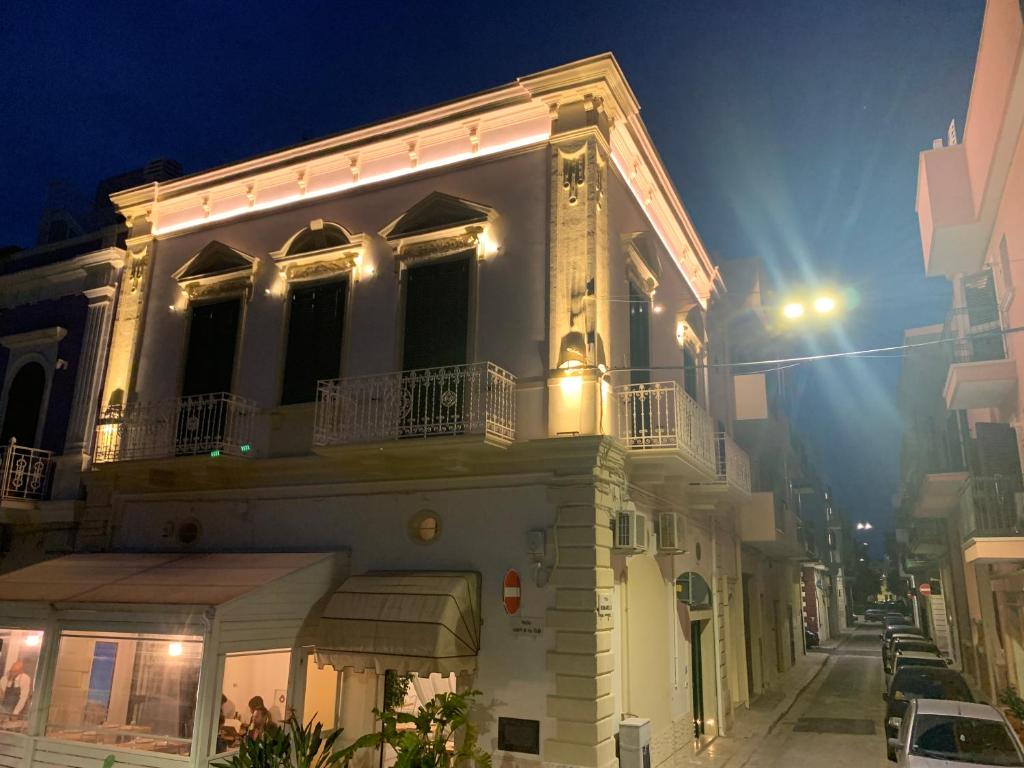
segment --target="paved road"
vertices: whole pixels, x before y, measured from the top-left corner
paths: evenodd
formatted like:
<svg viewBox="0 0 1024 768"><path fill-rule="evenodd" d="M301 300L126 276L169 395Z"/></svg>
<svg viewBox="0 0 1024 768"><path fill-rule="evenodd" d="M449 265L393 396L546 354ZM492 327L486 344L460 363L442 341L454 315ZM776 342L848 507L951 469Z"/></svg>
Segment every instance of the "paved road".
<svg viewBox="0 0 1024 768"><path fill-rule="evenodd" d="M821 768L877 768L894 765L886 760L882 720L885 705L881 697L882 677L877 625L861 626L832 653L834 657L776 725L750 758L743 763L743 768Z"/></svg>

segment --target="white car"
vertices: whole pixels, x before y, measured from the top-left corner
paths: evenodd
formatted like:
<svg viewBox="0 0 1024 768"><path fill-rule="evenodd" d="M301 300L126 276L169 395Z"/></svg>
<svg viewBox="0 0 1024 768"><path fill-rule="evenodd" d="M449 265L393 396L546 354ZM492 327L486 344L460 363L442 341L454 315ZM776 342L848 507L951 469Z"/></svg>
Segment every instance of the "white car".
<svg viewBox="0 0 1024 768"><path fill-rule="evenodd" d="M913 768L952 768L956 766L1024 766L1024 747L1001 714L989 705L947 700L916 699L910 705L901 723L898 736L888 740L888 747L898 765Z"/></svg>

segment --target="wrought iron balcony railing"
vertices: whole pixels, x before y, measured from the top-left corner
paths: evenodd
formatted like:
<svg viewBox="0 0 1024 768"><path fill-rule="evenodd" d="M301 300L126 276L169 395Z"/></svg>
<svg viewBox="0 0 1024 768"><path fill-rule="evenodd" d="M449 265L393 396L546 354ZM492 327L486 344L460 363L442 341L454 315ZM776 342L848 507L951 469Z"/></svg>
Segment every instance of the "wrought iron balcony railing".
<svg viewBox="0 0 1024 768"><path fill-rule="evenodd" d="M314 445L326 446L441 436L482 435L488 440L504 444L514 442L516 421L516 377L491 362L402 371L387 374L319 381L314 421Z"/></svg>
<svg viewBox="0 0 1024 768"><path fill-rule="evenodd" d="M710 475L718 475L718 459L716 453L714 425L709 415L677 382L666 382L629 384L617 388L619 435L629 450L640 452L661 449L679 450ZM747 486L749 490L749 463L747 473Z"/></svg>
<svg viewBox="0 0 1024 768"><path fill-rule="evenodd" d="M748 455L733 439L727 432L716 432L715 437L717 468L717 474L719 482L725 483L746 495L751 494L751 467Z"/></svg>
<svg viewBox="0 0 1024 768"><path fill-rule="evenodd" d="M112 407L103 413L97 426L94 459L95 463L200 455L220 455L247 456L253 453L253 440L258 409L255 402L229 393L224 392L183 397L173 400L151 403L137 403L122 407Z"/></svg>
<svg viewBox="0 0 1024 768"><path fill-rule="evenodd" d="M951 311L947 316L944 328L944 337L950 340L948 344L951 363L968 363L1003 359L1007 356L998 306L994 305L987 305L958 308Z"/></svg>
<svg viewBox="0 0 1024 768"><path fill-rule="evenodd" d="M1017 510L1017 495L1021 490L1021 483L1018 478L1005 476L981 477L971 475L964 487L960 497L961 513L961 527L964 540L977 537L1015 536L1024 534L1024 523Z"/></svg>
<svg viewBox="0 0 1024 768"><path fill-rule="evenodd" d="M12 499L16 500L33 501L46 499L49 493L53 467L53 455L51 451L21 446L12 438L9 443L0 447L0 500Z"/></svg>

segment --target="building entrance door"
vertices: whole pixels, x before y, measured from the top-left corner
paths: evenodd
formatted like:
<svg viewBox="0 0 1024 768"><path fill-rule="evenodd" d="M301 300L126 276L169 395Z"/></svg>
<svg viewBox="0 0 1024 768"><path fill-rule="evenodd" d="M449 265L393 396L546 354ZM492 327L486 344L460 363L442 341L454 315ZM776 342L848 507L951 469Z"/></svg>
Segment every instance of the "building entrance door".
<svg viewBox="0 0 1024 768"><path fill-rule="evenodd" d="M699 739L705 734L704 696L702 674L703 669L702 644L702 631L705 621L697 621L691 621L690 641L691 647L691 683L693 710L694 732L694 738Z"/></svg>

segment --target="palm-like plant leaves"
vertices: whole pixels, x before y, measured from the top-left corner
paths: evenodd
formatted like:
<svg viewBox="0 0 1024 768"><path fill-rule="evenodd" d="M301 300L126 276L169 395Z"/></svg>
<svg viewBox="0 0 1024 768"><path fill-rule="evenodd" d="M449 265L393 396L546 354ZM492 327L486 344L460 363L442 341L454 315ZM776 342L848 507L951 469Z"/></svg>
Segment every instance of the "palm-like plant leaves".
<svg viewBox="0 0 1024 768"><path fill-rule="evenodd" d="M293 715L285 723L285 727L264 731L257 739L244 739L237 753L226 760L213 764L215 768L334 768L342 763L345 754L334 750L334 744L343 731L339 728L325 732L321 723L310 722L304 725Z"/></svg>

